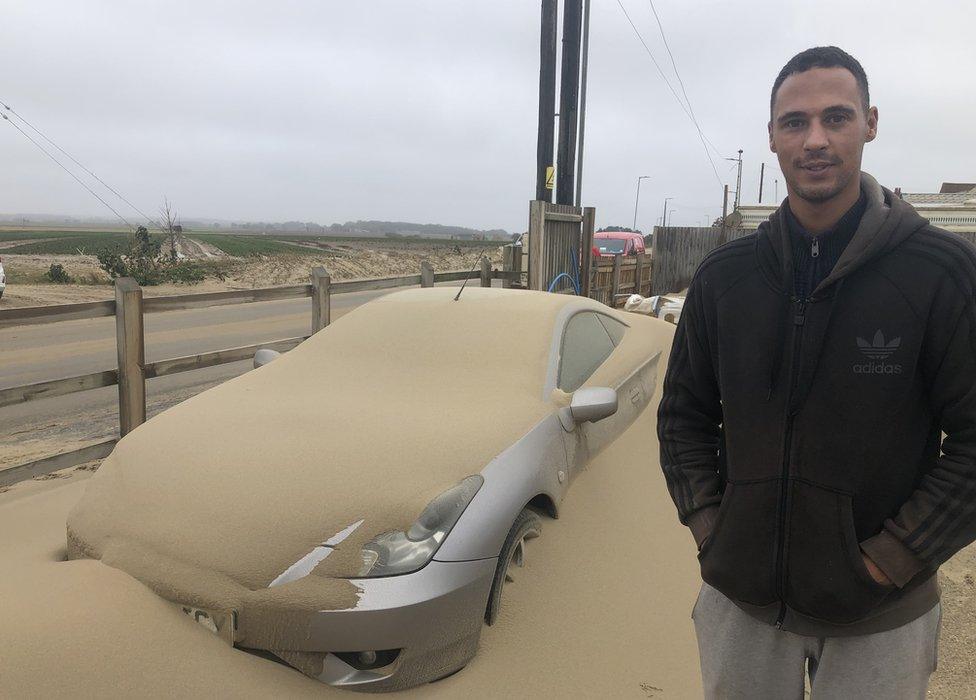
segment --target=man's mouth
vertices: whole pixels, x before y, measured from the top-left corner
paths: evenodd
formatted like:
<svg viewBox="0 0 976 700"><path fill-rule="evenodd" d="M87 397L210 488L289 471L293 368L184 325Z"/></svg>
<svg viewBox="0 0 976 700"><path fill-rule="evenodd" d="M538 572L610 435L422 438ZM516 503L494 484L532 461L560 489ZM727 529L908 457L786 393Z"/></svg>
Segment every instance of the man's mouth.
<svg viewBox="0 0 976 700"><path fill-rule="evenodd" d="M819 173L823 172L834 165L834 163L828 162L818 162L816 163L809 163L801 166L802 169L807 170L814 173Z"/></svg>

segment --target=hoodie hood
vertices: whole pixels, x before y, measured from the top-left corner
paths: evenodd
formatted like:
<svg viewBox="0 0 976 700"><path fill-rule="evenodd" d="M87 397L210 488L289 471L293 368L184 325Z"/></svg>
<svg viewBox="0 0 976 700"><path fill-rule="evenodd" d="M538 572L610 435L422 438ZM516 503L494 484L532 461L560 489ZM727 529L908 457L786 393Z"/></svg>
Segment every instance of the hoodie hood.
<svg viewBox="0 0 976 700"><path fill-rule="evenodd" d="M871 260L894 248L928 223L913 207L882 186L869 174L862 172L860 176L861 189L866 199L866 208L856 232L827 278L822 281L813 294L818 295L832 285L852 273ZM781 205L758 229L758 249L760 265L766 278L785 293L792 289L792 249L787 220L786 203L786 199Z"/></svg>

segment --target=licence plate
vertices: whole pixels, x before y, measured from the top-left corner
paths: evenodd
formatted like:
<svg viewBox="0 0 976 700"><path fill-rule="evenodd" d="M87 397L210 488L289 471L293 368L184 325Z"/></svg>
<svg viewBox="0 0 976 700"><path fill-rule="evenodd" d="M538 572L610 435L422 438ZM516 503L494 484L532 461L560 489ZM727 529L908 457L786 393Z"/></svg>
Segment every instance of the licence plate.
<svg viewBox="0 0 976 700"><path fill-rule="evenodd" d="M181 611L201 625L215 634L227 643L233 646L235 638L235 633L237 626L237 612L233 610L226 610L220 611L203 609L181 604L176 604Z"/></svg>

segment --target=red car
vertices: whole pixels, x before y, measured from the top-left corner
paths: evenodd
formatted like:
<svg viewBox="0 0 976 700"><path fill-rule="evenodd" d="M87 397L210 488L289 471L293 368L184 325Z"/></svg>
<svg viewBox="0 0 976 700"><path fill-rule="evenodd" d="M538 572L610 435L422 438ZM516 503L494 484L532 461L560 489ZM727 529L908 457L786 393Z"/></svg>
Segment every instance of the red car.
<svg viewBox="0 0 976 700"><path fill-rule="evenodd" d="M636 255L645 252L645 244L643 234L636 232L601 231L594 234L594 241L593 252L594 256L609 257L619 254L627 256Z"/></svg>

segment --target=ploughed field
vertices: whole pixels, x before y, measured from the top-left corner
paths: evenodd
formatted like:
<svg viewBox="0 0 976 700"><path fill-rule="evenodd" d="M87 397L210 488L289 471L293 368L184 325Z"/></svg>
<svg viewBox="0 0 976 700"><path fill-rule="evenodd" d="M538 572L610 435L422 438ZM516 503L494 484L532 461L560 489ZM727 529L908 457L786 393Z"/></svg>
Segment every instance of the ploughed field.
<svg viewBox="0 0 976 700"><path fill-rule="evenodd" d="M165 284L145 289L147 295L191 293L306 283L311 267L324 266L334 281L419 274L421 261L429 261L437 272L475 268L482 250L495 267L500 267L503 241L483 241L405 238L352 238L282 234L187 232L178 240L177 250L182 258L198 263L205 272L205 281L194 284ZM114 294L108 274L99 268L97 254L100 250L126 251L132 238L130 234L120 231L74 230L22 230L0 228L0 252L7 279L7 289L0 301L0 308L93 301L112 298ZM53 284L47 276L52 265L60 265L74 281L66 284ZM154 235L167 253L168 245L159 233Z"/></svg>

